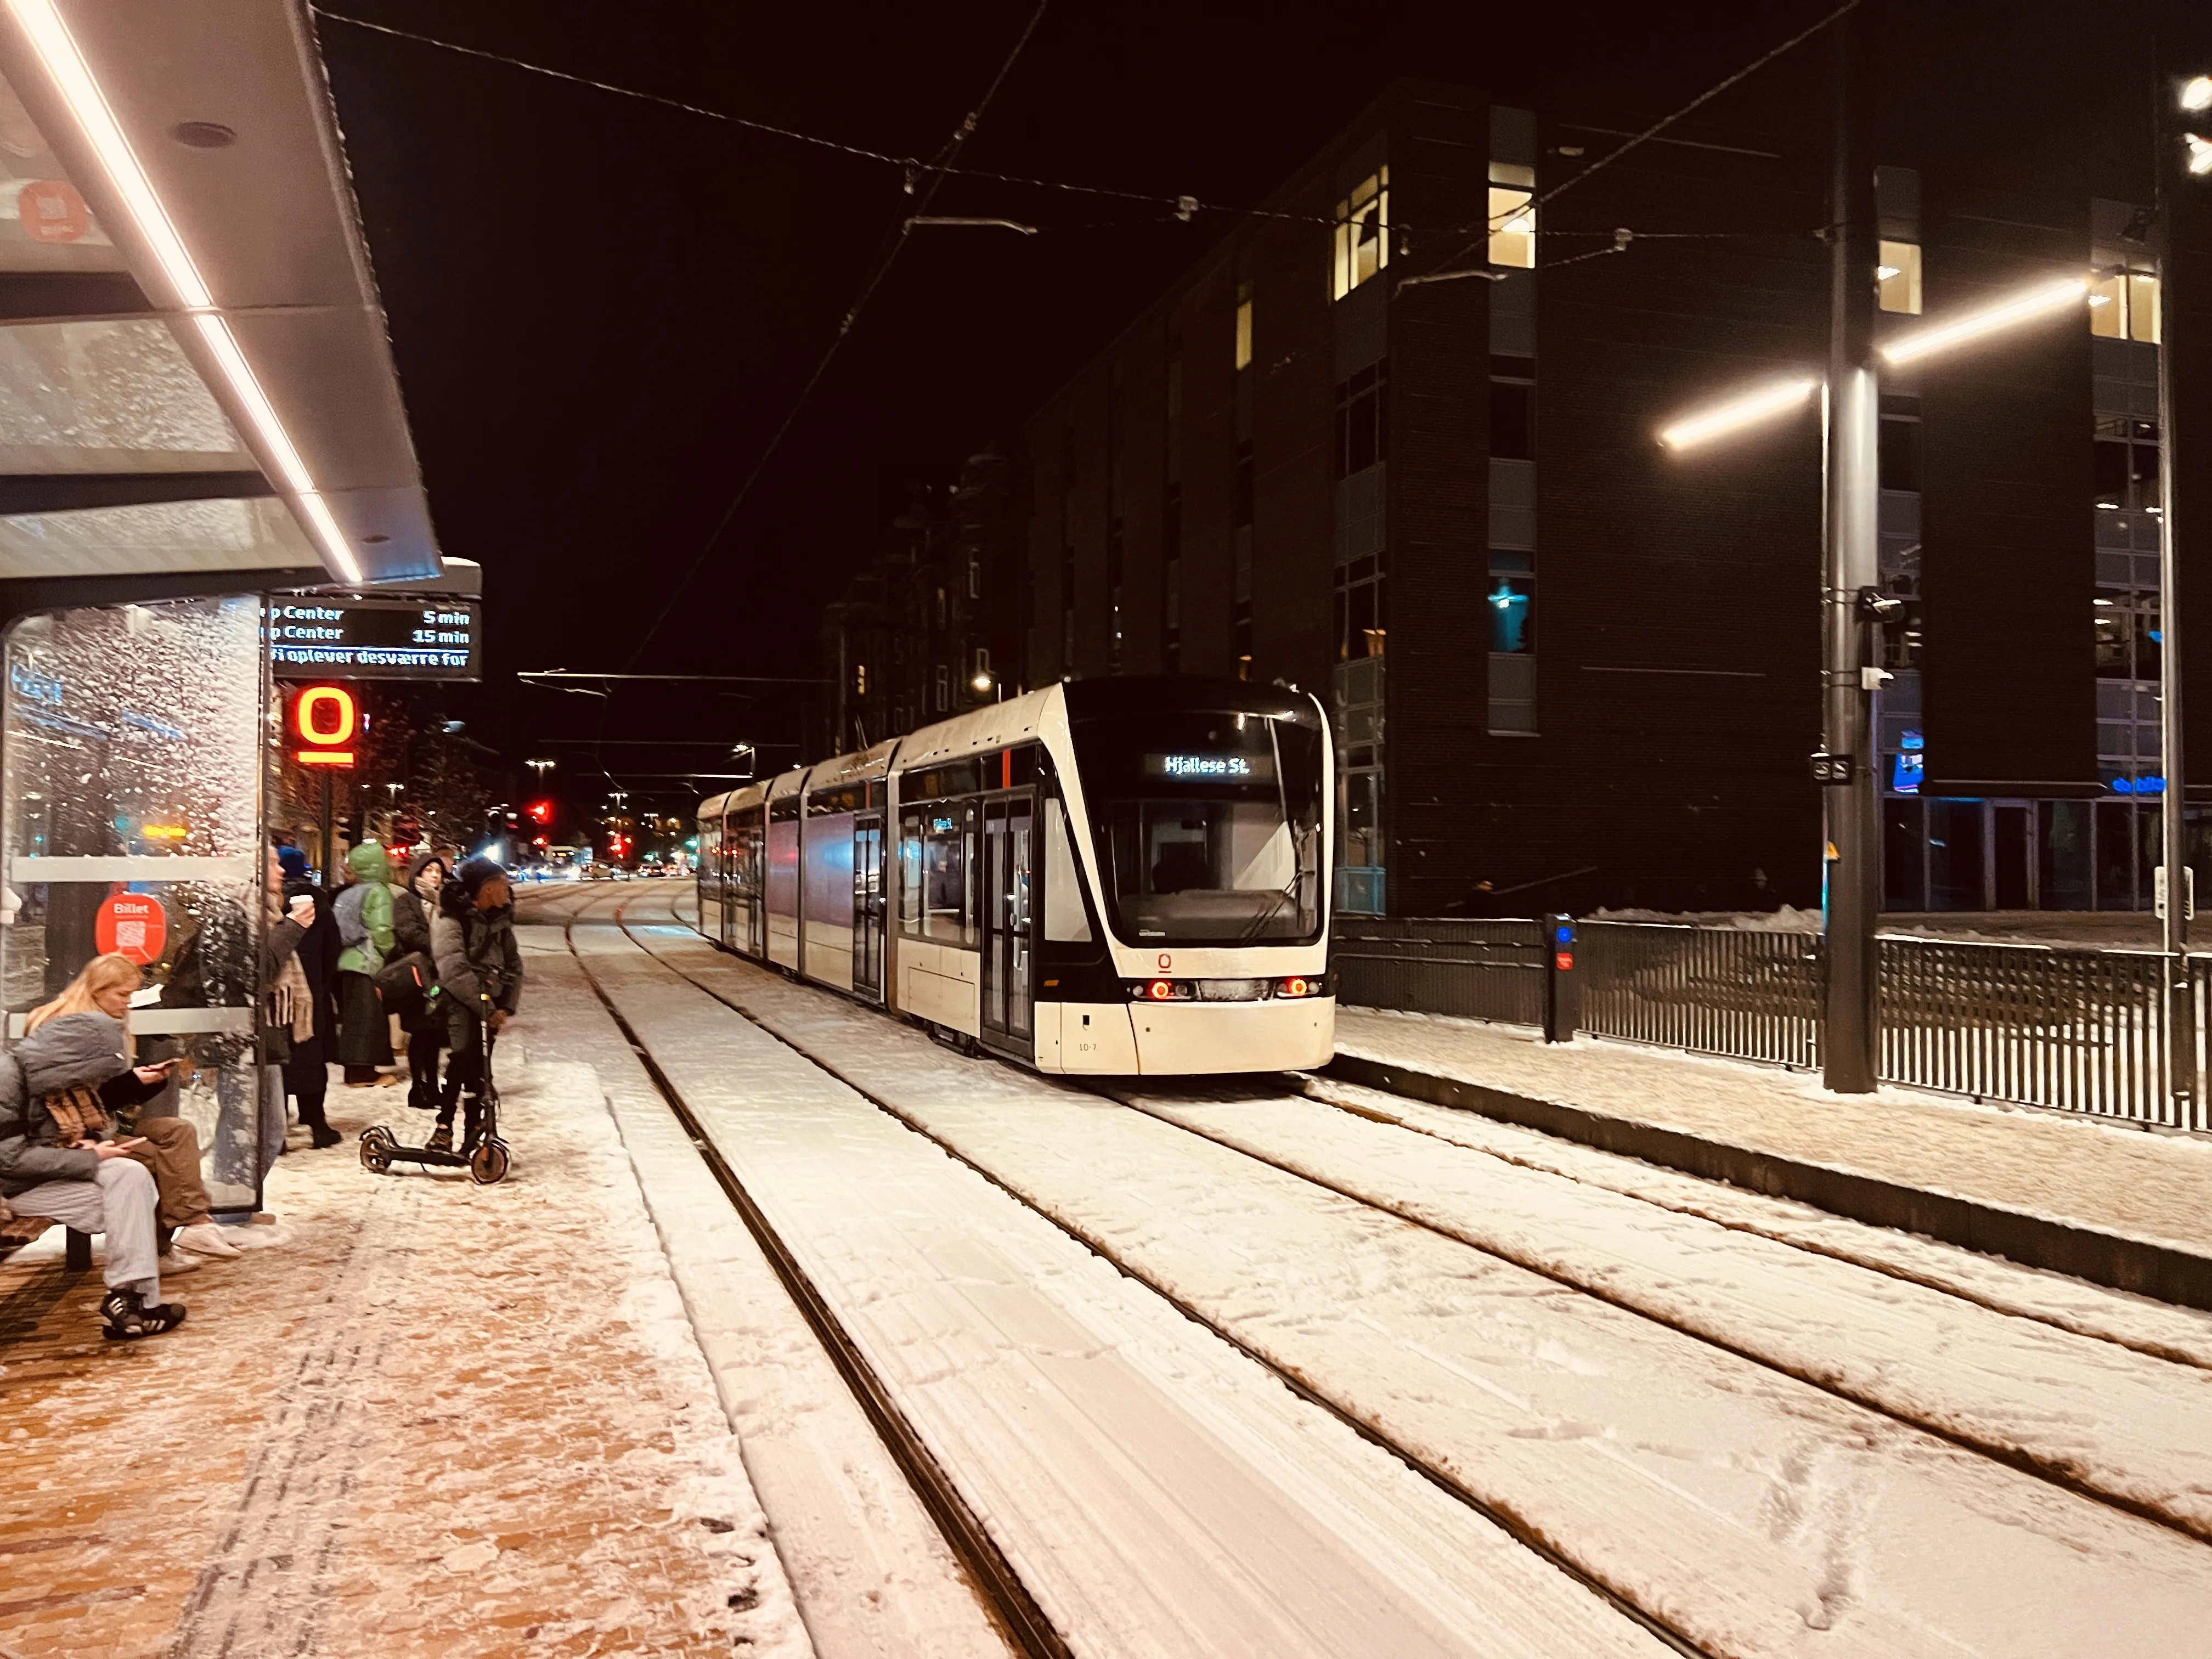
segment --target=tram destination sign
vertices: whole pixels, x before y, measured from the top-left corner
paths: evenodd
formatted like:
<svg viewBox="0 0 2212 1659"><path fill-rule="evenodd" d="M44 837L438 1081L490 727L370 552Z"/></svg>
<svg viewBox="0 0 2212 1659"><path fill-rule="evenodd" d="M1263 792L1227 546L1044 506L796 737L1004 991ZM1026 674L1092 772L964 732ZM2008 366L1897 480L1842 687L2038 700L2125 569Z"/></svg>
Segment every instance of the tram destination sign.
<svg viewBox="0 0 2212 1659"><path fill-rule="evenodd" d="M480 680L482 607L477 600L450 597L394 599L280 594L268 601L266 631L273 673L279 678L391 678L434 680Z"/></svg>

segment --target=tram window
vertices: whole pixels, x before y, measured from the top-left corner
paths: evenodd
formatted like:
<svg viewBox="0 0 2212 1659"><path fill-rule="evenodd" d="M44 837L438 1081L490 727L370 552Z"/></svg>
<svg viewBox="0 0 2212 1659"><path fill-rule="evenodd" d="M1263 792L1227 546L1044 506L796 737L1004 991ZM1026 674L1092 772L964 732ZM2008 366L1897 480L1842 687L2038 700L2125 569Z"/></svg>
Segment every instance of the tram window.
<svg viewBox="0 0 2212 1659"><path fill-rule="evenodd" d="M908 935L919 936L923 933L924 860L923 819L917 814L902 815L898 848L899 875L899 916L902 931Z"/></svg>
<svg viewBox="0 0 2212 1659"><path fill-rule="evenodd" d="M922 897L922 933L931 939L953 944L967 943L968 902L966 813L958 806L945 805L926 809L922 817L922 866L920 886Z"/></svg>
<svg viewBox="0 0 2212 1659"><path fill-rule="evenodd" d="M1322 895L1319 855L1322 799L1320 731L1310 725L1253 715L1203 713L1148 719L1095 718L1078 722L1075 735L1106 865L1105 898L1116 933L1133 945L1159 942L1244 944L1310 938L1319 927Z"/></svg>

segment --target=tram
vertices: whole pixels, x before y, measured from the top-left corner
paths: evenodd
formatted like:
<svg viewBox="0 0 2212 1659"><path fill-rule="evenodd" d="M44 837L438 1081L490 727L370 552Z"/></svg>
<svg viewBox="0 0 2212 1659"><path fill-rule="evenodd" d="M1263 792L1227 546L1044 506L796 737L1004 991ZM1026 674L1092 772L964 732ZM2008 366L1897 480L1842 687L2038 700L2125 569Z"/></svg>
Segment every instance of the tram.
<svg viewBox="0 0 2212 1659"><path fill-rule="evenodd" d="M727 950L925 1024L941 1037L1056 1073L1186 1074L1268 1071L1324 1065L1334 1054L1334 986L1328 970L1334 764L1326 718L1312 696L1224 680L1116 678L1058 684L703 802L700 808L699 931Z"/></svg>

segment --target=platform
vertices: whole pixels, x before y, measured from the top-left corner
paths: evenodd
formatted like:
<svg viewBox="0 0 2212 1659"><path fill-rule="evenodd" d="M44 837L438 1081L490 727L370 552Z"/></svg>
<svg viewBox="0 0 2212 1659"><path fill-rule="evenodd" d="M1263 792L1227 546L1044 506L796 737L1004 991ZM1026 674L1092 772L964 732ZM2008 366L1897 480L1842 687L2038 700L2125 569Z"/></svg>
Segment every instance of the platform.
<svg viewBox="0 0 2212 1659"><path fill-rule="evenodd" d="M501 1187L474 1188L461 1172L368 1174L355 1155L353 1137L366 1122L410 1117L399 1090L331 1090L331 1115L349 1139L331 1152L295 1151L278 1162L268 1189L277 1226L239 1229L249 1253L164 1282L191 1316L173 1334L122 1346L98 1335L99 1275L64 1273L58 1229L0 1269L0 1389L9 1401L0 1506L0 1651L17 1659L271 1655L805 1654L811 1649L594 1073L585 1065L526 1061L527 1032L501 1052L514 1172Z"/></svg>
<svg viewBox="0 0 2212 1659"><path fill-rule="evenodd" d="M2107 1285L2199 1308L2212 1308L2212 1139L2140 1128L2113 1121L1962 1100L1887 1086L1869 1096L1837 1096L1805 1074L1587 1036L1547 1046L1532 1030L1443 1017L1340 1008L1334 1074L1442 1104L1460 1107L1659 1164Z"/></svg>

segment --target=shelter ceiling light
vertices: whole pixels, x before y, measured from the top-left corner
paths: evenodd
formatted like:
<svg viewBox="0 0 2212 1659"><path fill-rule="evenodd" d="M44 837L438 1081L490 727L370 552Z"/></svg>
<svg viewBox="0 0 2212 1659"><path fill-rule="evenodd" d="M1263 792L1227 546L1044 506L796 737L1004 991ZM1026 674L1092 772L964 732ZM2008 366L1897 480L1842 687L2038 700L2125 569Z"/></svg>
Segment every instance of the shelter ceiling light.
<svg viewBox="0 0 2212 1659"><path fill-rule="evenodd" d="M2185 112L2195 112L2212 108L2212 76L2200 75L2191 78L2183 86L2179 96L2180 107Z"/></svg>
<svg viewBox="0 0 2212 1659"><path fill-rule="evenodd" d="M2191 174L2201 176L2212 172L2212 143L2195 134L2184 134L2186 152L2186 168Z"/></svg>
<svg viewBox="0 0 2212 1659"><path fill-rule="evenodd" d="M1798 406L1812 395L1820 384L1816 377L1803 377L1765 386L1687 417L1662 430L1658 441L1668 448L1683 449Z"/></svg>
<svg viewBox="0 0 2212 1659"><path fill-rule="evenodd" d="M347 579L358 583L363 575L342 532L224 319L216 313L214 298L52 0L6 0L9 10L28 39L113 188L118 200L149 249L179 306L187 312L280 474L280 483L294 495L308 527Z"/></svg>
<svg viewBox="0 0 2212 1659"><path fill-rule="evenodd" d="M1877 349L1884 360L1893 364L1914 361L1983 336L2046 315L2081 301L2089 290L2086 278L2074 277L2046 284L1933 327L1926 328L1881 345Z"/></svg>

